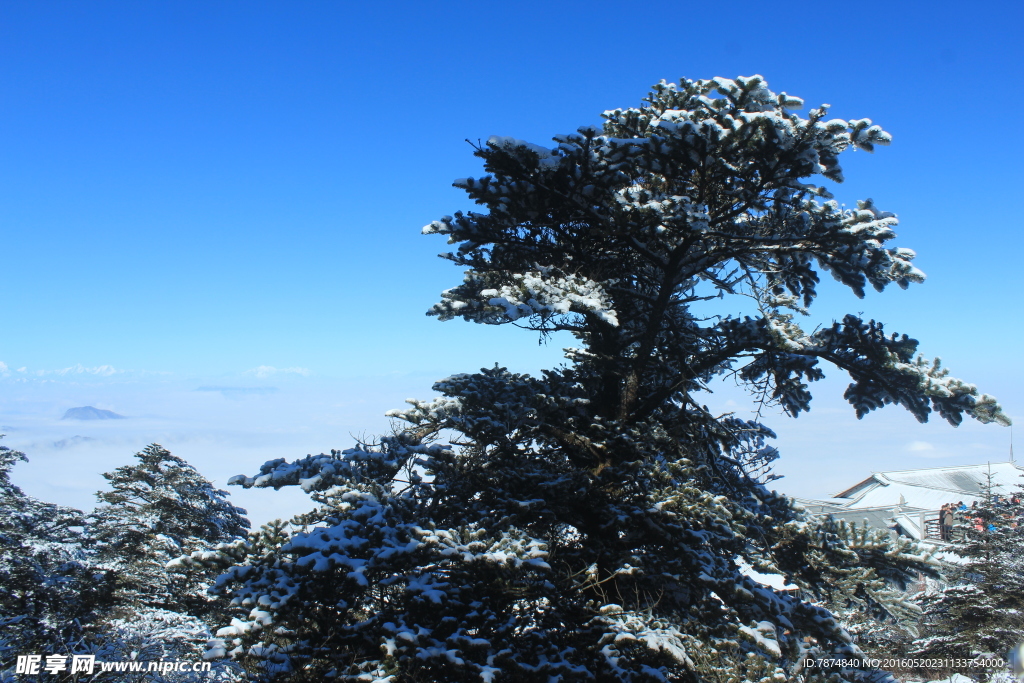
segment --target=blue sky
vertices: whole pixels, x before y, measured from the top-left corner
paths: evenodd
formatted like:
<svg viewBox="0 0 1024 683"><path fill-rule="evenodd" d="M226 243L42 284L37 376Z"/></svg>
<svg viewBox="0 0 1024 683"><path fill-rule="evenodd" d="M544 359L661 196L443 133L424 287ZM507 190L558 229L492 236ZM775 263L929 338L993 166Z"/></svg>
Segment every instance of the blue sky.
<svg viewBox="0 0 1024 683"><path fill-rule="evenodd" d="M481 172L467 142L499 133L538 142L598 121L601 110L634 105L657 80L763 74L771 85L846 118L870 117L895 136L890 149L845 155L846 182L834 191L846 204L867 196L901 217L898 245L916 249L927 283L862 299L828 286L816 307L823 320L861 311L921 340L921 350L1001 399L1010 415L1022 416L1024 364L1015 350L1022 326L1021 219L1014 200L1022 183L1020 7L1012 2L845 4L782 7L762 2L714 3L646 2L392 3L386 7L346 2L0 2L0 233L3 243L0 427L33 459L14 478L36 496L88 507L102 471L118 466L148 442L159 440L214 479L255 471L264 460L351 445L350 436L386 430L383 412L410 396L428 397L433 380L495 363L530 372L559 363L561 341L540 347L526 332L429 319L423 313L462 274L436 257L444 240L419 236L422 224L470 205L450 181ZM841 399L839 377L818 388L819 403L807 417L767 419L780 432L782 491L821 496L870 471L1005 458L1009 429L917 424L894 407L858 423ZM79 404L108 408L133 418L104 425L59 421L64 410ZM284 493L243 500L260 520L291 512ZM744 413L750 409L742 393L725 387L708 404Z"/></svg>

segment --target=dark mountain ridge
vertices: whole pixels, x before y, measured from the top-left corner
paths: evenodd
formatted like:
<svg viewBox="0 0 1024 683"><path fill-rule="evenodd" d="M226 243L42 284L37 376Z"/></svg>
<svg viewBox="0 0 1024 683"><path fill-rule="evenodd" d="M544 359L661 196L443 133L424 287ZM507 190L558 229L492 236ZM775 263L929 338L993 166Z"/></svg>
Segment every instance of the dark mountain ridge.
<svg viewBox="0 0 1024 683"><path fill-rule="evenodd" d="M72 419L79 420L95 420L118 419L125 419L125 416L120 415L111 411L99 409L91 406L69 408L61 419L64 420Z"/></svg>

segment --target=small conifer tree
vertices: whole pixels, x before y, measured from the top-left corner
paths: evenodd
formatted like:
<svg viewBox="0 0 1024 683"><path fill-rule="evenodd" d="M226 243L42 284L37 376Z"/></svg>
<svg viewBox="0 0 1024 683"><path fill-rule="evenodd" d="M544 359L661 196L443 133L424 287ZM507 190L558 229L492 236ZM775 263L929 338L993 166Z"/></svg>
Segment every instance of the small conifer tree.
<svg viewBox="0 0 1024 683"><path fill-rule="evenodd" d="M206 592L216 574L201 571L184 574L167 571L168 562L192 551L245 536L249 525L244 510L231 504L225 491L217 490L189 464L157 444L151 444L135 455L137 463L120 467L103 475L111 489L96 493L100 503L89 517L89 532L95 544L96 559L117 573L116 598L120 616L128 616L149 609L157 609L203 617L215 606Z"/></svg>

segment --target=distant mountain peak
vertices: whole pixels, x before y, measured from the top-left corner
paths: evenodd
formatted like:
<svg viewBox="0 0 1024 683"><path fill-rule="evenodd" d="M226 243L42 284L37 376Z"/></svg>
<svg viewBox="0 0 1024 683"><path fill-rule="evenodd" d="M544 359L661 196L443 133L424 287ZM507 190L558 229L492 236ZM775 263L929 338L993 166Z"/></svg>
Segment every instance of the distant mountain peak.
<svg viewBox="0 0 1024 683"><path fill-rule="evenodd" d="M111 411L99 409L91 406L85 406L68 409L61 419L66 420L70 419L81 420L95 420L118 419L124 419L125 416L120 415Z"/></svg>

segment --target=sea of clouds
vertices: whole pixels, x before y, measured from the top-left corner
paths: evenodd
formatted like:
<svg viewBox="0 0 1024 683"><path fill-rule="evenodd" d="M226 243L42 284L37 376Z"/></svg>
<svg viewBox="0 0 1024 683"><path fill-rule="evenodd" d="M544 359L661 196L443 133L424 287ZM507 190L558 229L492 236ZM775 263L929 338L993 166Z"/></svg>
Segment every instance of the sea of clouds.
<svg viewBox="0 0 1024 683"><path fill-rule="evenodd" d="M352 447L357 439L370 440L393 429L385 411L402 406L407 397L430 398L435 377L415 374L336 378L319 377L302 368L259 367L233 376L180 377L166 373L136 373L80 367L42 373L7 369L0 377L0 432L7 434L0 444L25 452L30 462L18 464L11 476L15 483L37 498L87 510L95 504L95 492L106 487L102 473L133 462L132 455L151 443L158 443L189 462L219 487L230 491L232 502L247 509L255 526L275 518L286 518L312 508L308 496L293 486L279 491L225 486L231 475L256 473L263 462L277 458L295 459L311 454ZM873 472L1001 461L1009 457L1010 430L992 425L981 425L969 420L956 430L939 419L922 426L900 407L889 407L858 421L841 396L845 385L837 376L813 386L816 399L810 412L792 420L770 407L761 410L760 419L779 434L773 445L782 452L774 470L785 477L770 485L788 495L819 499L859 482ZM758 416L752 397L725 380L703 401L717 414L729 412L748 419ZM86 406L115 412L125 419L89 420L62 419L68 409Z"/></svg>

